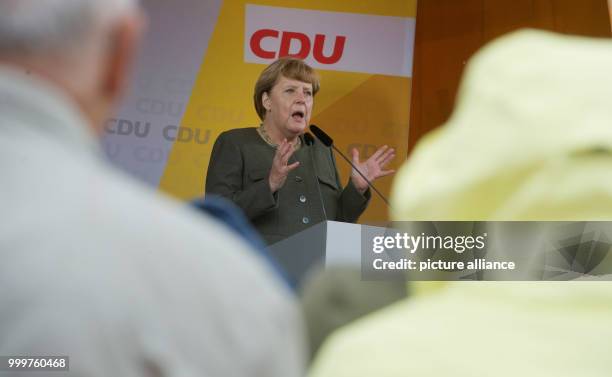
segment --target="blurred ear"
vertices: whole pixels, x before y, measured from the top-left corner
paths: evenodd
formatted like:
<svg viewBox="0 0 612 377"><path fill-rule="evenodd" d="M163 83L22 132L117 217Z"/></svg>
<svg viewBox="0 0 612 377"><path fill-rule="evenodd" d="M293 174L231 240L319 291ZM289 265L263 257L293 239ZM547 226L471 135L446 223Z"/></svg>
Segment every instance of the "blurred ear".
<svg viewBox="0 0 612 377"><path fill-rule="evenodd" d="M262 104L264 108L268 111L270 110L271 106L270 102L271 102L270 96L269 96L268 92L264 92L262 95Z"/></svg>
<svg viewBox="0 0 612 377"><path fill-rule="evenodd" d="M118 21L110 37L111 38L106 58L107 62L102 83L104 96L114 103L118 100L126 88L130 69L133 63L144 30L146 25L146 20L144 14L139 12L139 13L125 17Z"/></svg>

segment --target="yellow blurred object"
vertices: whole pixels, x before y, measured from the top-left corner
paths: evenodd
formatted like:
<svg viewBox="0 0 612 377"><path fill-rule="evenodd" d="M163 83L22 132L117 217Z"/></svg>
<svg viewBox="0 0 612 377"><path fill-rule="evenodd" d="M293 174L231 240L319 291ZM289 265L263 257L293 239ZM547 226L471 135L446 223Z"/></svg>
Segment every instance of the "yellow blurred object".
<svg viewBox="0 0 612 377"><path fill-rule="evenodd" d="M495 41L476 55L467 68L454 114L444 127L420 143L411 158L399 172L392 188L393 219L401 220L612 220L612 45L611 41L564 36L534 31L520 31ZM324 346L311 371L310 377L491 376L501 377L532 376L611 376L612 370L609 347L612 336L612 282L457 282L448 284L434 295L423 294L400 302L340 330ZM435 289L439 283L421 283L416 286L421 292Z"/></svg>

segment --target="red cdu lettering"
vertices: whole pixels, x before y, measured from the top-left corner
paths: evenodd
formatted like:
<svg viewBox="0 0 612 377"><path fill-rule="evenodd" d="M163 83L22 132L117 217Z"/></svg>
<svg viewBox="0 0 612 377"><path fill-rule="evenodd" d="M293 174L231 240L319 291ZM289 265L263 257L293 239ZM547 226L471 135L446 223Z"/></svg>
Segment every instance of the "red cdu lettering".
<svg viewBox="0 0 612 377"><path fill-rule="evenodd" d="M259 57L265 59L275 59L275 51L268 51L261 48L261 41L265 38L269 37L278 38L279 32L275 30L271 29L262 29L255 32L252 36L250 40L250 47L254 54Z"/></svg>
<svg viewBox="0 0 612 377"><path fill-rule="evenodd" d="M339 61L342 56L346 39L346 36L336 36L333 51L331 55L327 57L323 54L324 47L325 41L325 36L321 34L317 34L315 37L313 53L313 56L316 61L322 64L333 64Z"/></svg>
<svg viewBox="0 0 612 377"><path fill-rule="evenodd" d="M310 51L310 41L307 35L301 33L284 31L282 36L279 54L279 58L282 57L289 56L294 57L300 59L306 59ZM291 40L295 40L300 42L300 49L298 53L290 54Z"/></svg>
<svg viewBox="0 0 612 377"><path fill-rule="evenodd" d="M289 56L300 59L307 59L311 54L311 50L312 42L308 35L299 32L281 31L270 29L262 29L254 32L250 39L250 48L254 55L260 58L271 60L277 58ZM316 34L314 38L314 45L312 51L312 58L319 63L328 65L336 63L342 58L347 38L346 36L335 36L332 52L327 57L324 52L326 36L322 34ZM272 38L276 40L280 39L280 44L278 51L270 50L266 50L262 48L262 41L266 38ZM292 46L294 51L298 48L297 52L292 52Z"/></svg>

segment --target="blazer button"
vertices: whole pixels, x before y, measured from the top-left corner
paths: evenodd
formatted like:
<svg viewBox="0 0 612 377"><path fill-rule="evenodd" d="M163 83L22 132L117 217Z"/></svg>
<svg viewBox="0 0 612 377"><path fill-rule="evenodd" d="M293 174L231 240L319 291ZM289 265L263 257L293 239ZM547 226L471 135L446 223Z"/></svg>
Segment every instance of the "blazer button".
<svg viewBox="0 0 612 377"><path fill-rule="evenodd" d="M299 200L301 203L305 203L307 200L307 199L304 195L300 195Z"/></svg>
<svg viewBox="0 0 612 377"><path fill-rule="evenodd" d="M302 177L298 176L295 176L295 181L297 182L301 182L303 181Z"/></svg>
<svg viewBox="0 0 612 377"><path fill-rule="evenodd" d="M302 220L303 224L308 224L309 222L309 218L307 217L303 217Z"/></svg>

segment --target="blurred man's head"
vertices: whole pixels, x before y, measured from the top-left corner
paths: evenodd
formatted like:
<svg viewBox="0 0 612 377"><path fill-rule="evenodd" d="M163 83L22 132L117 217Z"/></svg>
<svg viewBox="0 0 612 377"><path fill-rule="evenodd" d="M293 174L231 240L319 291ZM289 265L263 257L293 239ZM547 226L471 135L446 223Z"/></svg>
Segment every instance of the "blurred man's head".
<svg viewBox="0 0 612 377"><path fill-rule="evenodd" d="M125 85L127 69L132 60L143 25L143 18L136 0L1 0L0 5L0 63L19 67L45 79L62 88L79 106L96 132L100 132L102 123L119 97Z"/></svg>

